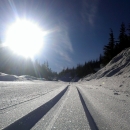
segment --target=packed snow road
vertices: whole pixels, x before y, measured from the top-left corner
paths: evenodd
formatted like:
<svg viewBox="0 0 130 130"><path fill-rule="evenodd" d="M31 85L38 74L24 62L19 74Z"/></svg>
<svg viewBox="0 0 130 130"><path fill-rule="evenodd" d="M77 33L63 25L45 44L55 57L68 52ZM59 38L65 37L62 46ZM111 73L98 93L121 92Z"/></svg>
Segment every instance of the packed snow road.
<svg viewBox="0 0 130 130"><path fill-rule="evenodd" d="M77 83L67 84L69 83L59 82L39 81L29 82L0 82L0 129L11 130L30 130L28 129L37 130L95 130L130 130L130 97L126 97L122 94L113 94L112 91L104 88L87 85L82 85Z"/></svg>

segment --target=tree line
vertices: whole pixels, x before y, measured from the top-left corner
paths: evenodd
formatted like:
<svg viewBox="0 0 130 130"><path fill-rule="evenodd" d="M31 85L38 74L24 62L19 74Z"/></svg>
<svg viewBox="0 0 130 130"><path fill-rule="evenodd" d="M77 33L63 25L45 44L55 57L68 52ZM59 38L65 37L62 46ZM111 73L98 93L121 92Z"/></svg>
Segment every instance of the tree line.
<svg viewBox="0 0 130 130"><path fill-rule="evenodd" d="M58 75L57 74L56 72L52 72L52 71L49 67L48 62L46 61L42 64L41 64L36 60L37 61L33 61L29 58L27 58L27 59L19 55L17 55L11 51L8 47L1 47L0 50L0 72L7 73L7 74L11 74L20 76L21 75L28 75L33 76L39 78L45 78L49 80L50 80L54 77Z"/></svg>
<svg viewBox="0 0 130 130"><path fill-rule="evenodd" d="M129 28L126 28L124 23L122 23L120 29L120 31L119 36L117 40L115 40L114 34L112 29L110 29L109 37L109 41L107 45L105 45L103 51L104 49L104 53L102 57L101 55L102 59L102 64L106 65L112 58L118 54L123 50L126 48L130 47L130 23L128 27Z"/></svg>
<svg viewBox="0 0 130 130"><path fill-rule="evenodd" d="M87 75L90 74L94 73L99 69L107 64L112 58L118 54L123 50L126 48L130 47L130 23L126 29L126 27L124 23L122 23L120 29L118 39L115 40L114 34L112 29L110 27L109 39L108 44L104 46L103 50L103 54L100 54L99 58L97 60L93 60L86 62L83 64L78 64L77 67L63 69L59 74L59 77L63 77L61 76L68 74L66 73L70 73L71 77L74 78L76 76L80 78L82 78Z"/></svg>
<svg viewBox="0 0 130 130"><path fill-rule="evenodd" d="M77 77L81 78L89 74L95 73L95 72L101 68L101 66L105 66L111 59L119 53L126 48L130 47L130 23L126 29L124 22L121 25L119 34L118 39L115 40L114 34L112 29L110 29L109 38L108 44L104 46L103 50L103 54L100 54L99 58L95 60L92 60L88 61L83 64L79 64L75 67L71 68L64 68L58 75L56 72L52 72L51 67L50 69L47 61L42 64L41 64L36 60L37 61L32 61L30 58L26 59L21 56L15 54L7 47L1 47L0 50L0 72L21 76L19 75L30 75L35 77L42 78L50 79L50 80L55 77L59 77L59 78L67 74L71 74L69 75L73 78L77 76Z"/></svg>

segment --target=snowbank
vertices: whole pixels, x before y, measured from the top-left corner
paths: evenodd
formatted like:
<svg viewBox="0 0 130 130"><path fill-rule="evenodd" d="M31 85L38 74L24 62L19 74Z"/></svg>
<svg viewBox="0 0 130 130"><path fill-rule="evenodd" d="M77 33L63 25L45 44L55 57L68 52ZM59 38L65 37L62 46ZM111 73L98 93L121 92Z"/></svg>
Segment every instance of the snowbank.
<svg viewBox="0 0 130 130"><path fill-rule="evenodd" d="M44 81L47 79L43 78L37 78L32 76L26 75L19 76L6 74L4 73L0 73L0 81L22 81L26 80L24 81L29 80L40 80Z"/></svg>
<svg viewBox="0 0 130 130"><path fill-rule="evenodd" d="M19 79L19 77L15 75L11 75L3 73L0 73L0 81L14 81Z"/></svg>
<svg viewBox="0 0 130 130"><path fill-rule="evenodd" d="M85 81L88 81L94 79L99 79L103 77L108 77L121 75L125 75L126 77L130 77L130 48L128 48L124 50L116 56L103 68L96 73L89 76L87 76L81 80Z"/></svg>
<svg viewBox="0 0 130 130"><path fill-rule="evenodd" d="M79 81L80 84L89 85L96 87L101 87L106 88L112 90L116 92L121 92L130 95L130 48L128 48L124 50L116 56L103 68L96 73L91 75L89 75Z"/></svg>
<svg viewBox="0 0 130 130"><path fill-rule="evenodd" d="M19 76L20 80L22 79L23 80L47 80L44 78L37 78L33 76L27 75L21 75L23 76Z"/></svg>

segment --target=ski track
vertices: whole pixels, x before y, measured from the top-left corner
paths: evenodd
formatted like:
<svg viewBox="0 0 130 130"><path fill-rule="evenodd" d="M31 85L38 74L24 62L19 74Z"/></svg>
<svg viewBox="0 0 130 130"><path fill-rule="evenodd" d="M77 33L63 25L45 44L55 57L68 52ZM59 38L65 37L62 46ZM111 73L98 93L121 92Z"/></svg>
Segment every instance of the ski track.
<svg viewBox="0 0 130 130"><path fill-rule="evenodd" d="M2 99L0 102L2 104L0 107L0 129L11 130L16 130L14 129L23 130L30 130L28 129L35 130L71 130L129 130L130 126L130 104L129 97L125 98L122 94L115 95L111 90L88 85L83 85L75 83L68 85L67 83L59 82L42 82L38 83L34 82L32 83L12 83L11 84L7 83L0 83L0 98ZM17 99L17 103L15 100L13 99Z"/></svg>

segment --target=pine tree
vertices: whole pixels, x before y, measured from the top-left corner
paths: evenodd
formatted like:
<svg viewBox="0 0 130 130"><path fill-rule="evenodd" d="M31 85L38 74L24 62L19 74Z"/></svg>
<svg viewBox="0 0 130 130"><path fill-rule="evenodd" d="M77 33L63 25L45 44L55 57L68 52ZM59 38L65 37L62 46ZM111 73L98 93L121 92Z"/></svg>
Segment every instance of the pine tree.
<svg viewBox="0 0 130 130"><path fill-rule="evenodd" d="M127 38L125 24L123 22L121 25L119 37L119 52L120 52L124 49L128 47L127 42Z"/></svg>
<svg viewBox="0 0 130 130"><path fill-rule="evenodd" d="M103 64L107 64L114 56L115 55L114 51L115 43L114 38L113 31L114 30L110 29L110 35L109 33L110 39L109 37L109 42L104 48L104 53L103 60Z"/></svg>
<svg viewBox="0 0 130 130"><path fill-rule="evenodd" d="M129 23L127 31L128 31L128 39L127 44L129 48L130 46L130 23Z"/></svg>
<svg viewBox="0 0 130 130"><path fill-rule="evenodd" d="M102 64L103 62L103 58L102 54L100 54L99 59L99 64Z"/></svg>
<svg viewBox="0 0 130 130"><path fill-rule="evenodd" d="M74 77L75 75L75 71L74 66L71 70L71 77L75 78Z"/></svg>
<svg viewBox="0 0 130 130"><path fill-rule="evenodd" d="M128 35L130 38L130 23L129 23L127 31L128 31Z"/></svg>

